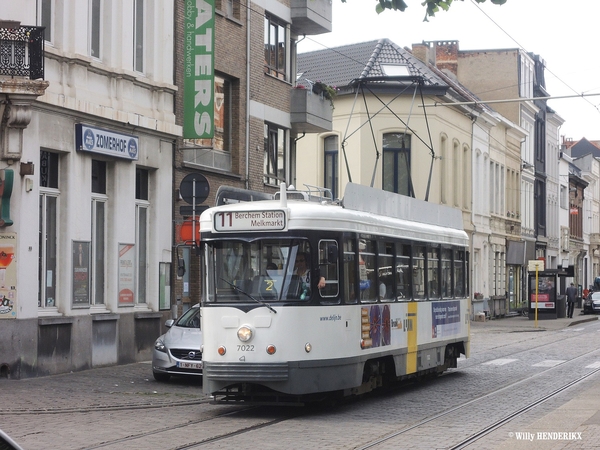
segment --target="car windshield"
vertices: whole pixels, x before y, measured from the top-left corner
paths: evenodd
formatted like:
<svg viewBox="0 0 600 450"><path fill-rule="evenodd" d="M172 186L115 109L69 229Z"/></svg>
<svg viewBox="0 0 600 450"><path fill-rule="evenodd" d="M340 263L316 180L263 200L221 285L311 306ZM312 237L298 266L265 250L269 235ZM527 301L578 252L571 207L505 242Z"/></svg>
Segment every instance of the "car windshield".
<svg viewBox="0 0 600 450"><path fill-rule="evenodd" d="M267 302L291 300L308 300L310 289L307 275L303 281L296 266L300 261L307 266L311 263L309 259L310 250L308 242L302 239L257 239L251 242L232 240L212 242L208 244L208 274L207 301L228 302L246 302L250 301ZM307 273L309 266L302 272Z"/></svg>
<svg viewBox="0 0 600 450"><path fill-rule="evenodd" d="M186 311L177 321L175 325L179 327L192 328L200 328L200 321L199 312L200 310L197 306Z"/></svg>

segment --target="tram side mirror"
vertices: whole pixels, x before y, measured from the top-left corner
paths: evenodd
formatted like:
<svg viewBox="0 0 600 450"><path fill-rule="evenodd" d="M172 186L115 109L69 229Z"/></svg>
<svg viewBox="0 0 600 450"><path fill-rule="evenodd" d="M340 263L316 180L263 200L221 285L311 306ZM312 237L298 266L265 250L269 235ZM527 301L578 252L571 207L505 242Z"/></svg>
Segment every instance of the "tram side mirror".
<svg viewBox="0 0 600 450"><path fill-rule="evenodd" d="M178 262L177 273L178 277L183 277L186 271L185 266L185 260L182 258L178 258Z"/></svg>

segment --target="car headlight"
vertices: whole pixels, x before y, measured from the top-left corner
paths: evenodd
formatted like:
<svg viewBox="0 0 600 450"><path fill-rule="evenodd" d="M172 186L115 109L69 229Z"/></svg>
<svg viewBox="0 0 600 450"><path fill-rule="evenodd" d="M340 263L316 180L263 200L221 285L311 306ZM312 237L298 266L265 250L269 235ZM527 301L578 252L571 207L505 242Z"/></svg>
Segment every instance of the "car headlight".
<svg viewBox="0 0 600 450"><path fill-rule="evenodd" d="M166 347L162 339L160 338L159 338L155 341L154 348L159 351L166 353L167 351Z"/></svg>

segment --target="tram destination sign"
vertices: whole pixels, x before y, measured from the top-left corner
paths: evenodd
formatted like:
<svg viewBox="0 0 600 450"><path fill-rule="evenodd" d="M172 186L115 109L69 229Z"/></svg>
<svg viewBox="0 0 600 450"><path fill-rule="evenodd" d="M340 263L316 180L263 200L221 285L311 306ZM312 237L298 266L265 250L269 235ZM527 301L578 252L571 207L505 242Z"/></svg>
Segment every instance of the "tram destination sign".
<svg viewBox="0 0 600 450"><path fill-rule="evenodd" d="M214 216L214 227L216 231L221 232L244 231L263 231L282 230L286 229L287 219L285 211L281 210L267 210L263 211L235 211L217 212Z"/></svg>

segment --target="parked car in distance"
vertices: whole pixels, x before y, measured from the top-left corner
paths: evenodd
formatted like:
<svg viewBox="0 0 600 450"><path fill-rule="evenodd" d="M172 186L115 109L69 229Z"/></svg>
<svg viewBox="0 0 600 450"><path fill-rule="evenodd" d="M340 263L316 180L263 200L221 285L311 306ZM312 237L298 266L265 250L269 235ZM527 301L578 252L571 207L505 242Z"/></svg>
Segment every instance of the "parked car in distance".
<svg viewBox="0 0 600 450"><path fill-rule="evenodd" d="M165 322L168 331L156 339L154 346L152 362L153 377L158 381L168 381L172 375L183 375L202 376L202 332L200 326L200 309L197 303L176 320L170 319Z"/></svg>
<svg viewBox="0 0 600 450"><path fill-rule="evenodd" d="M592 292L584 301L583 308L583 314L594 313L600 313L600 291L596 292Z"/></svg>

